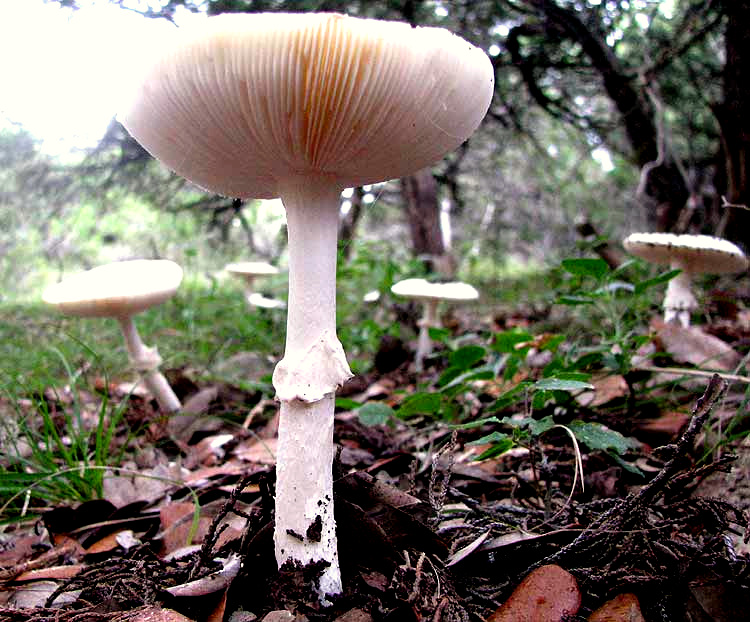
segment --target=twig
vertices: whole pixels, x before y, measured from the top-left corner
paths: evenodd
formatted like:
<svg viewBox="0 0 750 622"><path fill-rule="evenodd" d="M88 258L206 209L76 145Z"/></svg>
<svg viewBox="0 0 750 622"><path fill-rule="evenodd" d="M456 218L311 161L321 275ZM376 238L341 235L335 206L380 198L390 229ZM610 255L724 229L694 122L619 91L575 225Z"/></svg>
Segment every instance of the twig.
<svg viewBox="0 0 750 622"><path fill-rule="evenodd" d="M750 377L720 372L695 369L689 369L674 367L664 367L644 365L637 365L632 368L639 371L657 372L706 377L712 377L716 374L725 380L742 382L750 385Z"/></svg>

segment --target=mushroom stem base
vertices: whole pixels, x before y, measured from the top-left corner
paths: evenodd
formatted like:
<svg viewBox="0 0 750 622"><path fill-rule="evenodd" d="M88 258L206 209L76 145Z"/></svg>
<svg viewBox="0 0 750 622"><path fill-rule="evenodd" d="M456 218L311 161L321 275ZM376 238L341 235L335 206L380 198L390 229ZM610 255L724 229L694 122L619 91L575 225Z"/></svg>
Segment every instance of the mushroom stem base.
<svg viewBox="0 0 750 622"><path fill-rule="evenodd" d="M306 564L323 561L326 565L319 579L318 591L324 603L326 595L341 593L342 588L336 541L336 528L333 513L333 481L331 465L334 457L333 426L334 395L330 394L317 402L307 403L297 400L281 402L276 468L277 472L276 499L275 552L279 568L287 562Z"/></svg>

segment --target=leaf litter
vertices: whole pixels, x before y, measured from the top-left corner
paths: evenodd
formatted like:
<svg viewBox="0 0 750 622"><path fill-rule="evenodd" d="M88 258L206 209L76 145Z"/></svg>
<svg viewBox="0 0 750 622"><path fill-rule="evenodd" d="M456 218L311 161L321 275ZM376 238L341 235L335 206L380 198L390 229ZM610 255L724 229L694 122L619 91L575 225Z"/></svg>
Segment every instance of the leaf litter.
<svg viewBox="0 0 750 622"><path fill-rule="evenodd" d="M342 388L338 397L352 401L337 410L335 508L345 592L324 609L309 585L320 567L276 568L272 543L275 434L274 404L259 392L183 379L189 426L160 422L147 395L127 393L129 404L115 442L129 444L131 460L105 477L105 500L43 508L37 524L10 523L0 537L0 622L189 621L307 620L311 621L452 620L717 620L740 619L750 588L750 563L738 548L747 527L747 514L725 494L695 495L704 482L731 472L733 456L697 461L695 448L704 438L708 417L734 399L721 377L702 378L702 391L684 402L686 411L654 412L651 422L673 417L659 427L639 421L614 426L642 441L624 449L635 469L603 448L581 450L585 487L576 486L575 452L563 431L549 431L528 446L511 448L481 462L482 446L470 444L488 434L491 424L463 430L415 411L409 422L390 416L416 392L416 380L401 350L388 343L389 351L399 352L399 362L384 366ZM583 413L630 399L622 376L597 377L577 398ZM479 376L462 397L475 418L508 388ZM732 356L709 340L693 347L680 338L677 362L695 362L695 357ZM67 388L44 396L53 412L63 412L74 400ZM360 422L355 404L384 404L371 412L370 426ZM84 395L94 425L97 397ZM127 388L112 382L108 390L118 394ZM441 373L434 360L426 374ZM659 339L676 339L662 328ZM423 398L421 409L438 407ZM232 415L252 412L243 422Z"/></svg>

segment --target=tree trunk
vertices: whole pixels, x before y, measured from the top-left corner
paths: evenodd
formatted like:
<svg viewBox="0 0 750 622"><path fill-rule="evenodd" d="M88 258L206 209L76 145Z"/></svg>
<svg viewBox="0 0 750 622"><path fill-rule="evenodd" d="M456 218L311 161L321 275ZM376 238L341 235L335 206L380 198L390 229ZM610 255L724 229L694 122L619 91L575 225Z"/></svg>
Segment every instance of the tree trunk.
<svg viewBox="0 0 750 622"><path fill-rule="evenodd" d="M402 179L402 192L405 202L406 210L412 243L412 249L415 256L423 258L426 263L428 270L440 273L444 277L449 278L453 277L452 261L448 256L444 243L443 234L440 221L440 207L438 199L438 187L437 182L430 169L424 169L411 176Z"/></svg>
<svg viewBox="0 0 750 622"><path fill-rule="evenodd" d="M750 4L728 0L723 3L727 21L725 36L726 60L724 70L724 101L714 109L720 127L722 144L717 181L721 180L718 190L730 204L750 207L750 190L748 184L750 141L750 54L747 49L750 44ZM750 244L750 211L737 208L722 208L733 210L727 214L725 235L729 238L746 244Z"/></svg>

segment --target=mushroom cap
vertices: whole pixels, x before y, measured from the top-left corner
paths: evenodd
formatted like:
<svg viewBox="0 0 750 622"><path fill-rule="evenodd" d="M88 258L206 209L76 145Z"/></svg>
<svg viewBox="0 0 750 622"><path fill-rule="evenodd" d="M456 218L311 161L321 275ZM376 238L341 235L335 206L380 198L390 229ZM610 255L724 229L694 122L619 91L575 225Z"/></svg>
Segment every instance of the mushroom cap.
<svg viewBox="0 0 750 622"><path fill-rule="evenodd" d="M43 300L65 314L84 317L127 317L162 303L174 295L181 282L183 274L182 268L174 262L167 260L131 260L106 264L67 278L60 282L47 288L43 294Z"/></svg>
<svg viewBox="0 0 750 622"><path fill-rule="evenodd" d="M225 14L207 18L198 28L182 29L166 43L137 82L132 97L117 118L150 153L181 176L210 191L233 197L278 198L279 182L291 178L322 177L343 188L407 176L435 162L466 140L478 126L490 105L494 86L493 67L485 52L446 30L328 13Z"/></svg>
<svg viewBox="0 0 750 622"><path fill-rule="evenodd" d="M227 264L225 268L229 273L241 276L258 276L273 275L279 272L278 268L266 262L259 262L246 261Z"/></svg>
<svg viewBox="0 0 750 622"><path fill-rule="evenodd" d="M473 300L479 298L479 293L474 287L469 284L461 282L455 282L435 283L419 278L409 278L396 283L391 288L392 293L407 298L418 300L441 300L450 301Z"/></svg>
<svg viewBox="0 0 750 622"><path fill-rule="evenodd" d="M675 234L669 233L632 233L623 242L625 249L632 254L653 263L674 265L690 273L705 273L714 274L739 272L748 268L748 260L740 248L727 240L706 235Z"/></svg>

